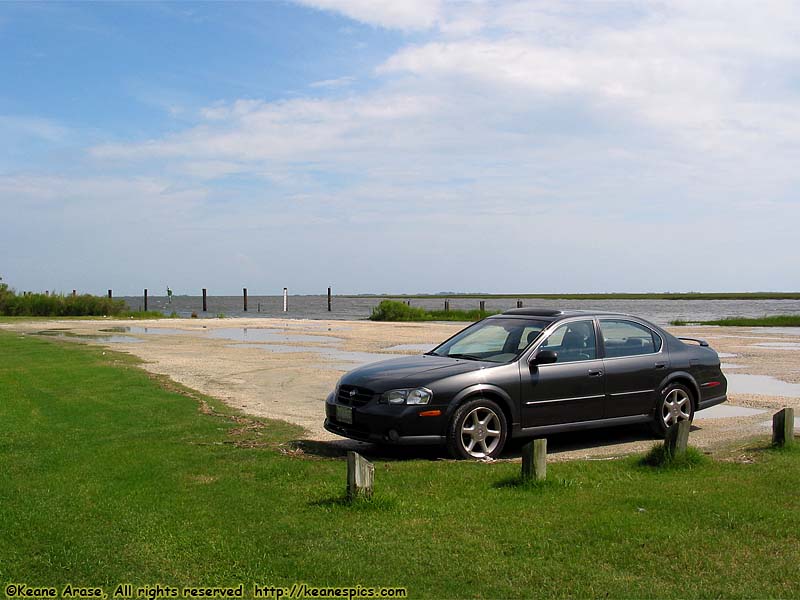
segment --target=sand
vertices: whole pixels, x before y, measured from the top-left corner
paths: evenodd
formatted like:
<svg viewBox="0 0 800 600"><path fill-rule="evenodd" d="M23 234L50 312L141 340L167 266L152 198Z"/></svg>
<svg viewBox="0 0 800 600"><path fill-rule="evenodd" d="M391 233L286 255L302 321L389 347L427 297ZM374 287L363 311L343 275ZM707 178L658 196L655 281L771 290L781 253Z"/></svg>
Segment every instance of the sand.
<svg viewBox="0 0 800 600"><path fill-rule="evenodd" d="M426 323L375 323L367 321L332 321L254 318L229 319L167 319L156 321L109 320L26 322L0 324L0 328L28 334L57 329L81 336L110 336L109 329L147 327L149 331L168 329L166 334L137 333L116 331L114 340L133 340L115 344L102 339L64 337L64 340L98 344L139 357L145 370L167 376L175 381L216 398L248 414L287 421L305 428L304 439L332 443L339 447L367 447L359 443L343 440L323 430L324 400L343 373L351 367L337 352L388 354L417 354L420 350L386 350L397 345L437 344L462 328L464 324ZM791 383L800 383L800 348L800 336L795 331L745 328L676 327L669 330L676 335L706 338L717 351L737 355L721 359L723 363L737 366L727 371L728 375L765 375ZM717 451L733 448L757 436L768 436L770 430L763 425L777 408L792 406L800 413L800 398L776 396L767 386L757 394L729 393L729 405L760 409L765 413L719 418L705 418L698 412L691 435L691 443L704 450ZM549 449L554 458L602 458L647 450L654 443L646 428L638 426L551 436ZM249 328L248 342L214 338L222 329ZM286 346L314 348L319 351L294 351ZM265 333L268 340L256 343L251 339ZM280 349L276 352L265 351L266 346Z"/></svg>

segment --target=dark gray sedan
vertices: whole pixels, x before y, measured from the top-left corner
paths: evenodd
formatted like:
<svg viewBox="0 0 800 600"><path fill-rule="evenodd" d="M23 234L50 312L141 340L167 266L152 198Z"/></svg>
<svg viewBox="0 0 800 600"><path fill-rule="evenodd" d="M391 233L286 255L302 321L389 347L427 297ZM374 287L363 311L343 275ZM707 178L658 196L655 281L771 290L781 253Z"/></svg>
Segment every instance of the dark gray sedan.
<svg viewBox="0 0 800 600"><path fill-rule="evenodd" d="M327 399L325 429L339 435L358 440L392 444L443 444L458 458L498 457L508 437L540 436L558 432L648 422L659 437L680 420L692 420L695 412L726 401L727 384L717 354L704 340L675 337L659 327L635 316L600 312L517 309L472 324L427 354L378 362L354 370L344 375Z"/></svg>

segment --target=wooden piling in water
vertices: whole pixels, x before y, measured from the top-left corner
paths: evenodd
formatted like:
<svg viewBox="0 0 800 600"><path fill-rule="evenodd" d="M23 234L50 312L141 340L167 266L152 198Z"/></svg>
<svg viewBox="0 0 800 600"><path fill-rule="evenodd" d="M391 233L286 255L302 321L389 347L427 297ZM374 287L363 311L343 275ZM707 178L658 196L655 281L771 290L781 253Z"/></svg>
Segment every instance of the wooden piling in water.
<svg viewBox="0 0 800 600"><path fill-rule="evenodd" d="M207 289L203 287L202 292L202 310L203 312L207 312Z"/></svg>
<svg viewBox="0 0 800 600"><path fill-rule="evenodd" d="M532 480L542 481L546 479L546 470L547 442L546 438L542 438L533 440L522 447L522 462L521 477L523 481Z"/></svg>
<svg viewBox="0 0 800 600"><path fill-rule="evenodd" d="M246 312L248 311L248 297L247 288L243 288L243 311Z"/></svg>
<svg viewBox="0 0 800 600"><path fill-rule="evenodd" d="M332 291L330 285L327 289L327 311L330 312L332 311Z"/></svg>
<svg viewBox="0 0 800 600"><path fill-rule="evenodd" d="M144 311L147 312L148 308L148 290L146 287L144 290L144 301L143 303L144 307Z"/></svg>
<svg viewBox="0 0 800 600"><path fill-rule="evenodd" d="M72 297L76 297L77 295L77 293L75 289L73 289L72 292Z"/></svg>
<svg viewBox="0 0 800 600"><path fill-rule="evenodd" d="M283 290L283 312L287 312L288 310L288 288L284 287Z"/></svg>
<svg viewBox="0 0 800 600"><path fill-rule="evenodd" d="M112 299L113 295L112 293L112 289L108 289L108 299Z"/></svg>
<svg viewBox="0 0 800 600"><path fill-rule="evenodd" d="M445 299L447 300L444 300L444 310L445 312L449 312L450 308L450 303L449 299Z"/></svg>
<svg viewBox="0 0 800 600"><path fill-rule="evenodd" d="M793 445L794 441L794 409L790 407L785 407L773 415L773 436L772 441L774 446L785 447Z"/></svg>
<svg viewBox="0 0 800 600"><path fill-rule="evenodd" d="M485 301L483 300L482 299L479 303L479 308L480 312L485 312Z"/></svg>
<svg viewBox="0 0 800 600"><path fill-rule="evenodd" d="M373 494L374 478L374 465L359 454L352 451L348 451L347 456L347 496L348 500L353 500L358 497L371 498Z"/></svg>

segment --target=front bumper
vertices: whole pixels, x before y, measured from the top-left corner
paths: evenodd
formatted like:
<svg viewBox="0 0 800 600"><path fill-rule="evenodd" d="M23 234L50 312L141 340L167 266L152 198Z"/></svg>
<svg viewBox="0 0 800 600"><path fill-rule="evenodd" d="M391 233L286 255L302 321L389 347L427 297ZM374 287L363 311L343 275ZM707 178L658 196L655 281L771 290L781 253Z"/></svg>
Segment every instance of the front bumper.
<svg viewBox="0 0 800 600"><path fill-rule="evenodd" d="M337 435L366 442L409 445L439 444L444 443L445 407L424 405L411 406L382 404L372 401L363 406L352 407L352 423L346 423L336 420L336 403L332 394L326 399L326 418L324 424L326 430ZM420 412L440 410L441 416L420 416Z"/></svg>

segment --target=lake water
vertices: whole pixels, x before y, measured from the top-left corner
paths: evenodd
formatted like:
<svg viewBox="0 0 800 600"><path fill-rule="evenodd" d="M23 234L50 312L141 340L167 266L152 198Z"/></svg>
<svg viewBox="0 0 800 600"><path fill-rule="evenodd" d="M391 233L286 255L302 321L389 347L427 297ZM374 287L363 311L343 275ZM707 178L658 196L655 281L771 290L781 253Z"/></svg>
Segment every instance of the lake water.
<svg viewBox="0 0 800 600"><path fill-rule="evenodd" d="M384 298L366 297L349 298L333 296L332 312L327 312L327 297L323 295L315 296L289 296L289 312L283 312L283 296L252 296L248 298L248 312L244 312L242 296L208 296L207 313L202 313L202 296L173 296L171 304L166 296L148 296L148 308L169 314L174 311L179 317L189 317L195 311L200 318L211 318L222 314L227 317L280 317L310 319L360 320L368 318L372 309ZM800 313L800 300L565 300L523 299L523 306L553 309L594 309L634 314L660 325L666 325L673 320L702 321L732 316L743 317L758 317L769 315ZM501 311L516 308L516 299L485 299L486 310ZM478 309L480 298L458 299L450 299L451 309ZM411 305L428 309L443 309L443 299L411 299ZM143 297L123 297L132 310L143 309Z"/></svg>

